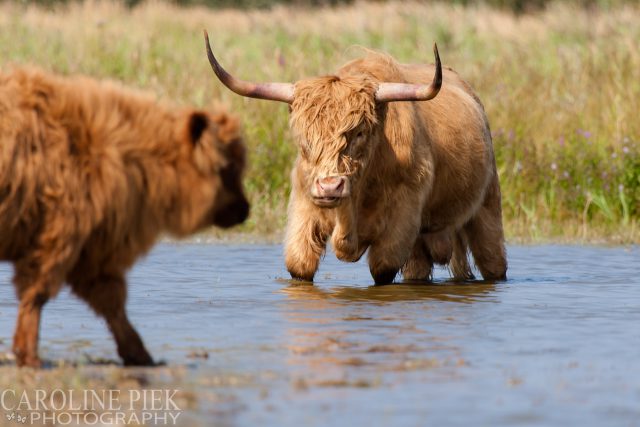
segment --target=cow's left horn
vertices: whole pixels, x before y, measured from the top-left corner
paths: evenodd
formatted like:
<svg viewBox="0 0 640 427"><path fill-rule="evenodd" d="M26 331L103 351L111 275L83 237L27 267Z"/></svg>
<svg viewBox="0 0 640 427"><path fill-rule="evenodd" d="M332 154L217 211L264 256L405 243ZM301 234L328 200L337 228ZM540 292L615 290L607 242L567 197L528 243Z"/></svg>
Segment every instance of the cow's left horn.
<svg viewBox="0 0 640 427"><path fill-rule="evenodd" d="M431 85L421 85L401 83L380 83L375 95L376 101L380 102L403 101L423 101L433 99L440 91L442 83L442 68L437 46L434 42L435 67L436 66L435 74Z"/></svg>
<svg viewBox="0 0 640 427"><path fill-rule="evenodd" d="M214 72L218 78L227 88L236 93L243 96L261 99L279 101L289 103L293 102L294 90L294 85L290 83L255 83L241 80L234 77L221 67L213 53L210 45L207 31L205 29L204 34L206 45L208 59Z"/></svg>

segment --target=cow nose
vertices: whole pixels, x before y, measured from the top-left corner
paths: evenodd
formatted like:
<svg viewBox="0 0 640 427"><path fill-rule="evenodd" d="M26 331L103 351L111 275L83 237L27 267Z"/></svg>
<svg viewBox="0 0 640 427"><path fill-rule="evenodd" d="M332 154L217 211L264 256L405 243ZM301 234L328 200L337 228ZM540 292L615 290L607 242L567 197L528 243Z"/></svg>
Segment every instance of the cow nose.
<svg viewBox="0 0 640 427"><path fill-rule="evenodd" d="M227 205L220 207L214 214L213 223L220 227L227 228L241 223L245 221L249 214L250 206L244 196L240 196L238 199Z"/></svg>
<svg viewBox="0 0 640 427"><path fill-rule="evenodd" d="M330 176L317 179L316 184L319 196L322 197L342 197L345 187L346 177L342 176Z"/></svg>

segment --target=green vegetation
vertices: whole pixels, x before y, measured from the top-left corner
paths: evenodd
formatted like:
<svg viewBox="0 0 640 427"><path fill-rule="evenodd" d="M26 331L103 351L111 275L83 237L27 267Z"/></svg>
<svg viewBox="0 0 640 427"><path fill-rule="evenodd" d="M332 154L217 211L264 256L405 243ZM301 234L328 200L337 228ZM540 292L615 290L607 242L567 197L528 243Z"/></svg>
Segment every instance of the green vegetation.
<svg viewBox="0 0 640 427"><path fill-rule="evenodd" d="M452 67L472 84L484 102L492 127L503 191L504 214L508 238L530 240L553 239L622 242L638 242L640 234L640 93L640 7L620 2L591 2L594 6L585 8L572 3L550 3L538 13L519 15L486 6L436 3L365 3L317 9L278 6L270 10L215 10L198 7L181 8L164 3L144 3L130 9L121 4L106 2L84 2L44 9L19 3L0 3L0 55L3 63L31 63L62 73L81 73L117 79L156 93L162 98L182 104L208 105L220 99L243 119L251 157L246 183L253 205L253 216L243 230L278 234L284 223L290 171L295 153L287 127L288 115L286 105L242 98L229 93L213 78L204 53L202 29L207 29L223 64L237 75L252 80L293 81L299 78L332 72L345 61L359 55L358 45L383 50L406 62L432 62L431 44L437 40L444 63Z"/></svg>

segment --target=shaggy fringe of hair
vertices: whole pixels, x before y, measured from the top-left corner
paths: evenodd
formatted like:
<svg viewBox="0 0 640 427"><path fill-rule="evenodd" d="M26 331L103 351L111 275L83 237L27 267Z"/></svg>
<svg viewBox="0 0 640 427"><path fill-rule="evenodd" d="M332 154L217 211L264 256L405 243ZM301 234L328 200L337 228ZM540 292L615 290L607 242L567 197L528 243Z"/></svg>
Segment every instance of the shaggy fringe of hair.
<svg viewBox="0 0 640 427"><path fill-rule="evenodd" d="M340 78L333 76L329 76L299 81L296 85L296 94L292 107L291 126L303 145L301 149L311 162L317 163L323 158L337 158L347 145L347 140L344 135L359 126L364 126L364 130L369 131L377 124L376 109L373 94L378 85L372 80L352 77Z"/></svg>

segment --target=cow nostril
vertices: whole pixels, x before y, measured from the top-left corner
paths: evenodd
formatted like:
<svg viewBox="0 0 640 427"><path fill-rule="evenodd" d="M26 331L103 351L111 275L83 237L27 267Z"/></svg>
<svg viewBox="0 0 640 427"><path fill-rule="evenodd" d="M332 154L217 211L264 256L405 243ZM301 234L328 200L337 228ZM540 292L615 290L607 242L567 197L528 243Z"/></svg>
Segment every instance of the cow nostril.
<svg viewBox="0 0 640 427"><path fill-rule="evenodd" d="M334 189L338 188L343 181L343 178L339 177L326 177L324 178L318 180L318 181L322 189Z"/></svg>
<svg viewBox="0 0 640 427"><path fill-rule="evenodd" d="M347 185L347 179L342 176L330 176L332 177L317 178L315 182L316 189L320 197L341 197L344 192Z"/></svg>

